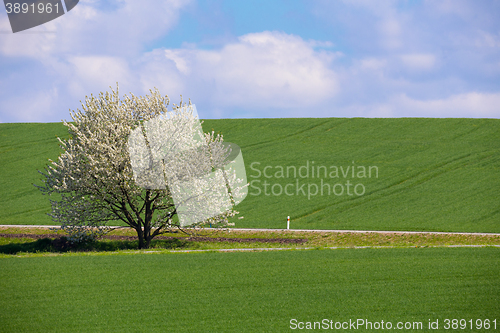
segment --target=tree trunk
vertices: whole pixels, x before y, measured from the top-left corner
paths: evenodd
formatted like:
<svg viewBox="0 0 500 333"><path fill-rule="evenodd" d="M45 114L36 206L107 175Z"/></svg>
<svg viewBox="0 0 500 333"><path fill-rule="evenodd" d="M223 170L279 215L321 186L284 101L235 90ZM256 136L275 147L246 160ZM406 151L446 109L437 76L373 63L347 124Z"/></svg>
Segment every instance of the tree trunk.
<svg viewBox="0 0 500 333"><path fill-rule="evenodd" d="M143 248L149 248L152 237L151 236L151 223L153 215L153 212L151 208L152 203L151 198L151 193L148 189L146 192L145 203L145 214L144 218L143 239L143 247L139 247L142 249Z"/></svg>
<svg viewBox="0 0 500 333"><path fill-rule="evenodd" d="M137 236L138 234L139 244L139 249L144 249L145 247L144 233L142 227L140 225L136 228Z"/></svg>
<svg viewBox="0 0 500 333"><path fill-rule="evenodd" d="M146 248L146 249L150 247L150 243L152 238L151 235L151 228L149 223L145 223L144 230L144 248Z"/></svg>

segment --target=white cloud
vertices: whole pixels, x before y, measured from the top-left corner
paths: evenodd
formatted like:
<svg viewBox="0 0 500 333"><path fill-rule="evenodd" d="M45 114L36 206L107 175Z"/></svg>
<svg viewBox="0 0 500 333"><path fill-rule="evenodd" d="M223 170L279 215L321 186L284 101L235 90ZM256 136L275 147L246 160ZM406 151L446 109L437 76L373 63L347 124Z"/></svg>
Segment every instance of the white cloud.
<svg viewBox="0 0 500 333"><path fill-rule="evenodd" d="M141 80L151 85L156 81L145 77L152 74L156 77L157 82L167 88L176 84L180 86L196 86L198 91L204 90L203 99L215 108L240 105L260 107L294 108L319 104L332 97L338 92L338 84L335 73L330 69L329 63L336 55L329 56L325 51L318 52L314 50L315 42L307 42L297 36L276 32L251 33L240 37L238 42L228 44L219 50L178 49L164 51L162 60L157 50L148 56L146 75ZM162 74L153 74L156 69Z"/></svg>
<svg viewBox="0 0 500 333"><path fill-rule="evenodd" d="M468 118L500 118L500 92L492 93L485 93L471 92L469 93L457 94L438 99L421 100L409 97L405 94L400 94L392 96L387 102L363 105L352 105L345 108L343 112L348 112L350 116L373 117L421 117L444 118L455 118L459 117Z"/></svg>
<svg viewBox="0 0 500 333"><path fill-rule="evenodd" d="M473 12L473 11L470 5L473 1L449 0L436 1L430 0L425 0L425 5L431 7L440 17L451 15L457 16L463 19L467 19Z"/></svg>
<svg viewBox="0 0 500 333"><path fill-rule="evenodd" d="M382 117L418 116L433 117L500 117L498 109L500 87L498 83L500 42L499 31L494 6L461 1L412 3L361 0L338 2L314 1L319 18L336 28L319 30L318 35L332 37L321 41L275 31L250 30L238 38L231 32L199 34L178 48L159 48L149 51L153 41L158 45L176 23L180 12L191 0L151 0L146 7L143 2L132 0L82 1L66 15L33 29L44 33L0 34L0 121L57 121L68 116L68 108L75 109L87 94L107 91L119 81L121 93L145 94L155 86L177 103L180 94L196 103L203 117L349 116ZM6 15L0 15L0 30L9 31L10 26ZM206 45L207 40L217 41L213 49L200 49L196 42Z"/></svg>
<svg viewBox="0 0 500 333"><path fill-rule="evenodd" d="M400 24L397 19L388 19L381 21L379 24L379 28L382 34L390 36L399 36L401 33L401 29L402 31Z"/></svg>
<svg viewBox="0 0 500 333"><path fill-rule="evenodd" d="M256 106L263 104L276 107L294 107L306 105L313 103L320 103L336 94L338 90L338 84L334 73L329 66L310 45L299 37L280 33L264 32L245 35L240 38L240 43L228 45L221 50L220 54L212 56L211 61L204 66L209 77L215 77L220 87L217 94L220 103L236 104L251 103Z"/></svg>
<svg viewBox="0 0 500 333"><path fill-rule="evenodd" d="M405 95L398 96L394 101L395 106L401 108L398 111L407 116L416 115L428 117L473 117L500 118L500 92L494 93L487 93L469 92L471 93L457 94L445 98L429 100L418 100L410 98Z"/></svg>
<svg viewBox="0 0 500 333"><path fill-rule="evenodd" d="M15 114L16 121L21 122L41 122L56 121L56 111L54 107L57 103L59 99L58 88L50 88L48 89L40 90L35 92L27 91L5 100L0 101L0 109L5 110L10 114ZM4 121L3 111L1 121ZM4 119L8 121L13 121L9 119Z"/></svg>
<svg viewBox="0 0 500 333"><path fill-rule="evenodd" d="M163 94L168 94L170 98L173 98L177 104L177 98L182 94L187 97L193 97L187 89L185 85L190 86L195 82L188 81L181 71L178 69L177 65L166 52L167 50L162 50L158 49L148 53L142 57L139 66L138 82L140 85L138 91L146 92L155 87ZM187 65L187 60L179 55L179 50L175 52L177 60L187 67L181 67L189 71L189 67Z"/></svg>
<svg viewBox="0 0 500 333"><path fill-rule="evenodd" d="M52 21L24 32L0 35L0 62L11 63L16 67L3 66L0 78L0 86L7 87L0 92L1 101L0 118L4 121L57 121L68 116L68 108L74 109L80 107L79 100L83 100L85 95L106 91L118 81L121 88L140 94L140 68L134 65L135 60L142 57L145 43L164 35L176 24L180 10L192 0L152 0L147 3L130 0L104 2L83 0L70 12ZM9 32L10 26L7 15L0 15L0 30ZM55 99L54 91L60 92Z"/></svg>
<svg viewBox="0 0 500 333"><path fill-rule="evenodd" d="M0 18L0 31L2 31L0 42L0 56L2 55L10 57L25 57L38 58L43 55L51 52L57 42L57 35L51 27L51 22L34 31L19 32L15 34L8 33L11 29L7 15L2 15Z"/></svg>
<svg viewBox="0 0 500 333"><path fill-rule="evenodd" d="M0 55L29 57L37 59L66 54L90 55L101 54L127 56L137 56L146 42L153 40L163 35L176 24L180 9L187 5L191 0L150 0L146 5L143 1L127 0L121 1L111 1L104 4L109 6L116 5L113 9L107 10L98 7L103 5L99 2L87 1L80 1L76 7L64 15L54 20L24 32L2 35L0 42ZM7 15L0 17L0 28L7 32L10 28Z"/></svg>
<svg viewBox="0 0 500 333"><path fill-rule="evenodd" d="M90 94L105 91L119 82L122 91L132 91L137 94L142 94L154 87L174 98L181 94L207 106L219 115L229 108L244 106L248 108L302 108L321 104L335 96L339 89L338 80L331 66L332 61L343 54L323 49L332 47L332 43L312 40L307 41L298 36L268 31L243 35L235 42L230 42L216 50L200 50L191 45L187 48L155 50L141 55L141 49L146 42L164 34L176 21L178 11L187 1L154 1L147 6L132 0L119 2L117 7L110 10L99 8L99 2L82 1L68 14L39 27L40 31L54 30L58 33L6 35L0 42L0 56L31 58L40 64L39 73L51 73L53 81L43 82L44 86L62 88L60 103L67 106L69 100L79 100ZM18 84L28 89L31 84Z"/></svg>
<svg viewBox="0 0 500 333"><path fill-rule="evenodd" d="M116 82L126 86L132 81L132 76L129 70L127 62L123 59L117 57L95 56L89 56L85 57L79 56L69 58L68 62L72 65L70 71L72 72L69 84L69 90L73 96L84 96L93 90L103 91L108 89L109 85L114 86Z"/></svg>
<svg viewBox="0 0 500 333"><path fill-rule="evenodd" d="M477 35L474 43L476 47L500 48L500 33L495 34L489 33L489 32L481 30L477 32Z"/></svg>
<svg viewBox="0 0 500 333"><path fill-rule="evenodd" d="M190 73L190 69L187 63L187 60L182 57L182 49L181 51L177 50L165 50L164 53L166 59L171 60L174 62L176 67L179 72L185 75L189 75Z"/></svg>
<svg viewBox="0 0 500 333"><path fill-rule="evenodd" d="M369 58L365 58L360 60L360 62L359 67L364 70L380 70L386 67L387 63L386 59Z"/></svg>
<svg viewBox="0 0 500 333"><path fill-rule="evenodd" d="M424 70L428 70L432 68L435 64L436 62L436 58L434 55L430 54L406 54L401 56L401 59L404 65L409 67L411 69Z"/></svg>

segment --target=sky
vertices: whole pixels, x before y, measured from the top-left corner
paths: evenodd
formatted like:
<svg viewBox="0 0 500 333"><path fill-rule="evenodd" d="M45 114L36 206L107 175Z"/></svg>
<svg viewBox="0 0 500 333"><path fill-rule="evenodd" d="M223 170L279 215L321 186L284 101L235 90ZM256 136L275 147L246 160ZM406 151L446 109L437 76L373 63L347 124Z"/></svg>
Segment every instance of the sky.
<svg viewBox="0 0 500 333"><path fill-rule="evenodd" d="M81 0L76 7L59 18L28 30L12 33L5 7L0 7L0 122L57 122L70 119L70 110L79 110L86 97L119 88L120 95L145 95L155 88L179 105L180 95L195 104L201 118L361 117L443 117L500 118L500 1L464 0L401 1L379 0L328 1L318 0L213 1L195 0Z"/></svg>

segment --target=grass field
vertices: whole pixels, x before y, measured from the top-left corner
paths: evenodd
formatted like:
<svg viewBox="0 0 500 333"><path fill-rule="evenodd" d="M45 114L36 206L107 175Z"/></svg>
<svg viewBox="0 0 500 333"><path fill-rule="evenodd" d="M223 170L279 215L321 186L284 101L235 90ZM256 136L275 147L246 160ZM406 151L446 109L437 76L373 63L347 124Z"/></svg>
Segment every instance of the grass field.
<svg viewBox="0 0 500 333"><path fill-rule="evenodd" d="M445 329L446 319L465 319L468 326L463 332L477 331L477 321L490 320L490 331L500 330L500 249L492 247L478 248L446 248L442 245L499 245L499 236L388 234L256 232L206 232L218 237L275 238L307 238L302 244L211 242L190 242L182 238L156 242L151 252L135 251L134 241L102 240L83 249L91 252L66 252L55 249L50 239L10 238L5 234L21 232L16 228L0 228L0 322L0 332L290 332L293 318L299 323L331 321L340 323L361 319L376 323L422 323L422 331L428 331L429 321L438 323L441 332L457 331ZM237 207L244 219L234 219L237 227L285 228L288 214L292 219L291 228L304 229L412 230L479 232L500 232L500 121L495 119L257 119L205 120L204 129L222 132L226 141L241 145L250 186L248 197ZM54 224L46 214L50 209L48 198L40 194L31 183L41 183L37 170L45 166L48 158L56 159L59 152L56 136L67 137L66 128L60 124L0 124L0 224ZM172 250L208 250L283 247L291 250L266 252L196 253L166 253ZM324 248L331 247L392 246L397 248L317 250L292 250L298 247ZM326 194L325 183L343 190L342 195ZM52 231L25 228L25 233L47 233ZM356 185L364 191L363 196L353 193ZM288 187L293 195L275 193ZM286 175L287 168L300 173ZM311 195L316 185L319 193Z"/></svg>
<svg viewBox="0 0 500 333"><path fill-rule="evenodd" d="M440 248L414 249L382 249L330 250L231 253L142 254L138 255L77 255L35 258L0 258L0 310L0 331L5 332L279 332L291 331L290 320L295 319L300 322L331 320L335 323L364 318L371 322L421 322L426 332L429 321L439 321L440 332L444 332L445 319L497 320L497 331L500 323L500 281L499 248L461 249Z"/></svg>
<svg viewBox="0 0 500 333"><path fill-rule="evenodd" d="M292 228L325 229L458 231L471 232L500 232L500 194L500 119L395 119L324 118L320 119L251 119L205 120L204 131L214 130L224 134L226 141L237 143L241 146L247 170L248 181L252 183L247 198L237 207L244 219L235 221L237 227L285 228L287 215L291 216ZM40 182L40 177L36 171L44 167L47 158L57 158L58 148L55 136L66 137L65 127L60 124L0 124L0 224L52 224L50 218L44 214L51 209L47 199L30 184ZM297 172L309 163L307 179L305 169L294 177L293 166ZM331 192L328 196L325 182L331 186ZM310 196L316 185L319 193ZM279 173L281 165L284 171L283 178ZM374 167L369 178L368 167ZM282 192L287 185L288 195ZM348 194L348 181L352 185ZM312 177L312 165L316 174ZM324 190L321 196L321 184Z"/></svg>
<svg viewBox="0 0 500 333"><path fill-rule="evenodd" d="M56 159L60 151L56 136L63 138L68 138L67 128L60 123L28 123L22 124L17 123L13 124L0 124L0 224L51 224L51 218L46 215L50 210L49 198L41 194L32 184L40 182L41 177L36 170L42 170L47 163L49 158Z"/></svg>

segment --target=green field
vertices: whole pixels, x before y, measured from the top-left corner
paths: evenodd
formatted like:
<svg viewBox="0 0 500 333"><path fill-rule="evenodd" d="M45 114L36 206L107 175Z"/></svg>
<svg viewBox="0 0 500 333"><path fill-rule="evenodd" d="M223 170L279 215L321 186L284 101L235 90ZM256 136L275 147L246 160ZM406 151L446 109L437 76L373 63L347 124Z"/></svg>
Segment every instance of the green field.
<svg viewBox="0 0 500 333"><path fill-rule="evenodd" d="M362 318L372 322L422 322L426 332L429 321L438 321L442 332L445 319L497 320L497 331L500 327L499 248L455 249L446 248L414 249L383 249L329 250L233 253L106 255L82 255L28 258L0 258L0 310L0 331L5 332L280 332L290 331L290 319L296 319L300 322L330 320L341 322Z"/></svg>
<svg viewBox="0 0 500 333"><path fill-rule="evenodd" d="M290 322L321 322L325 319L340 323L362 319L375 323L422 323L422 331L428 331L429 321L439 322L439 331L445 331L446 319L473 320L473 328L459 331L477 331L476 320L490 320L490 331L500 330L500 248L414 248L418 246L440 246L454 244L498 244L498 236L388 234L282 233L247 232L240 235L233 231L223 237L304 237L308 242L296 246L312 247L393 246L405 248L213 253L165 253L173 248L189 250L252 247L295 247L290 245L264 243L160 242L154 253L138 253L123 244L103 241L95 245L94 252L62 253L51 249L51 240L0 238L0 332L271 332L292 331ZM416 230L435 231L500 232L500 121L495 119L365 119L326 118L322 119L257 119L205 120L204 130L224 133L225 140L241 146L251 186L247 198L237 207L244 219L234 219L238 228L285 228L288 214L292 219L291 227L301 229ZM59 152L56 136L67 137L63 124L0 124L0 224L54 224L46 214L50 211L49 201L31 184L40 182L41 176L35 171L47 165L47 158L57 159ZM332 188L345 190L342 194L326 193L326 182ZM307 191L323 185L325 192L314 195ZM360 196L353 192L356 185L365 192ZM20 233L11 227L2 233ZM275 193L288 188L291 195ZM51 233L47 230L31 230L36 233ZM306 164L310 173L305 177Z"/></svg>
<svg viewBox="0 0 500 333"><path fill-rule="evenodd" d="M253 181L247 197L237 208L244 219L235 219L236 227L286 228L286 216L291 215L291 227L301 229L415 230L479 232L500 232L500 119L426 119L411 118L393 119L322 118L318 119L245 119L205 120L204 131L214 130L225 135L225 140L241 146L247 170L248 182ZM48 198L41 195L31 184L41 181L36 170L44 167L48 158L57 158L58 148L55 136L67 137L65 127L60 124L0 124L0 224L53 224L46 214L50 209ZM309 172L306 179L305 167L294 178L293 167L297 172L309 162ZM307 195L313 193L318 186L318 195ZM280 165L284 171L283 178L279 171ZM265 180L268 184L266 196L264 185ZM267 166L267 177L262 173ZM349 196L347 182L351 183ZM321 184L325 190L321 196ZM315 174L312 174L313 161ZM354 193L355 184L358 195Z"/></svg>

